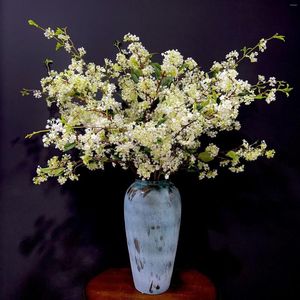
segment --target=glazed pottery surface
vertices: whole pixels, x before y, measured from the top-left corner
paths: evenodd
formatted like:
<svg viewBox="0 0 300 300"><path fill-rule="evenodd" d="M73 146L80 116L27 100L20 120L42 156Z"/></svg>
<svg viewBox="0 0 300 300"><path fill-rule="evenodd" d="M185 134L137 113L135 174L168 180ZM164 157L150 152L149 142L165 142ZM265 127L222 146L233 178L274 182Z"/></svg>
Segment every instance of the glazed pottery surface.
<svg viewBox="0 0 300 300"><path fill-rule="evenodd" d="M125 225L127 241L132 272L135 288L143 293L150 294L158 294L162 293L168 289L172 275L176 252L179 234L181 215L181 201L179 191L171 182L165 181L148 181L136 180L128 189L125 196L124 209Z"/></svg>

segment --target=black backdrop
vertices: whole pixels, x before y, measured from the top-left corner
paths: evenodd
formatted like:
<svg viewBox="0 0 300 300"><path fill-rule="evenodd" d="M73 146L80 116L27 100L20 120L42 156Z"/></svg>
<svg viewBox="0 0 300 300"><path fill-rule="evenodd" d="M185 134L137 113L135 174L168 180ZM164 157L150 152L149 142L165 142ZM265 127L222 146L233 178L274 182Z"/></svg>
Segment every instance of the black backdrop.
<svg viewBox="0 0 300 300"><path fill-rule="evenodd" d="M27 25L27 19L33 19L46 26L68 26L74 41L86 48L88 60L101 63L104 57L113 57L113 40L131 32L141 36L146 46L154 53L177 47L186 56L194 57L205 69L215 60L221 60L230 50L253 44L260 38L279 32L287 37L286 44L276 41L269 44L267 52L261 55L258 64L244 64L240 69L241 75L253 80L257 74L273 75L289 82L295 88L290 98L279 97L278 101L271 104L257 103L241 112L242 136L252 140L263 139L278 151L276 157L271 161L261 160L248 166L245 173L239 175L223 173L215 180L199 182L196 175L179 174L171 178L181 192L183 203L182 226L176 268L193 267L208 275L216 285L219 299L299 299L299 255L300 251L299 232L300 219L299 150L299 38L299 0L273 1L263 0L245 1L187 0L183 1L133 0L69 1L2 0L1 7L1 188L0 217L1 299L57 299L83 299L83 286L89 278L108 267L128 265L122 210L124 191L135 178L129 173L109 168L104 172L94 173L83 172L79 183L60 186L52 182L36 187L31 181L36 165L45 162L47 155L38 138L24 142L24 134L42 128L49 114L44 102L20 97L19 90L23 87L38 87L39 80L45 73L42 63L46 57L54 59L56 68L62 68L67 61L65 53L55 53L53 42L42 37L41 32Z"/></svg>

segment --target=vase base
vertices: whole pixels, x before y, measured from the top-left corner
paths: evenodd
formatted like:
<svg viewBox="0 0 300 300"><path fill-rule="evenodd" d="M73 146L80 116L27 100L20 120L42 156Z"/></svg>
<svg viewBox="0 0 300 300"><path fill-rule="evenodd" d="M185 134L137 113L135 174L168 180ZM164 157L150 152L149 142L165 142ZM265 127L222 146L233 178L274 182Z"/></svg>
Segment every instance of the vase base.
<svg viewBox="0 0 300 300"><path fill-rule="evenodd" d="M139 292L146 295L159 295L164 293L168 291L169 287L168 288L160 289L161 288L157 289L151 289L151 284L149 288L150 289L144 290L145 289L140 289L135 286L135 289Z"/></svg>

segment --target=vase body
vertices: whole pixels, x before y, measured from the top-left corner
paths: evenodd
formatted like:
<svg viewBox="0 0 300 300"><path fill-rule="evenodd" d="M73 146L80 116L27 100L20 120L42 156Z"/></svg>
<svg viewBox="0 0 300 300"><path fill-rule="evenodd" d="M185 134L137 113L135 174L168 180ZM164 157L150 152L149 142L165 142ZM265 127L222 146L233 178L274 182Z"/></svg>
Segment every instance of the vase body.
<svg viewBox="0 0 300 300"><path fill-rule="evenodd" d="M124 208L125 226L128 248L134 284L136 289L142 293L151 294L159 294L165 292L169 287L172 275L176 252L179 234L181 215L181 201L179 191L171 182L165 181L148 181L136 180L128 189L125 196Z"/></svg>

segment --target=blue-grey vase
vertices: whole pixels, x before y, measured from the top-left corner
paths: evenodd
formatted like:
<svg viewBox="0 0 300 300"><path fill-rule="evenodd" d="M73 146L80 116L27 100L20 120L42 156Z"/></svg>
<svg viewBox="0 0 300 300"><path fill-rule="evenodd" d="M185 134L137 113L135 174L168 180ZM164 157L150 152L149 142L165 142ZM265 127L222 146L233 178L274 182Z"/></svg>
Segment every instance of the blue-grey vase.
<svg viewBox="0 0 300 300"><path fill-rule="evenodd" d="M150 181L136 180L128 189L125 196L124 209L125 225L128 248L134 284L136 289L141 292L147 294L159 294L164 292L169 288L173 270L179 235L181 216L181 199L178 189L170 181Z"/></svg>

